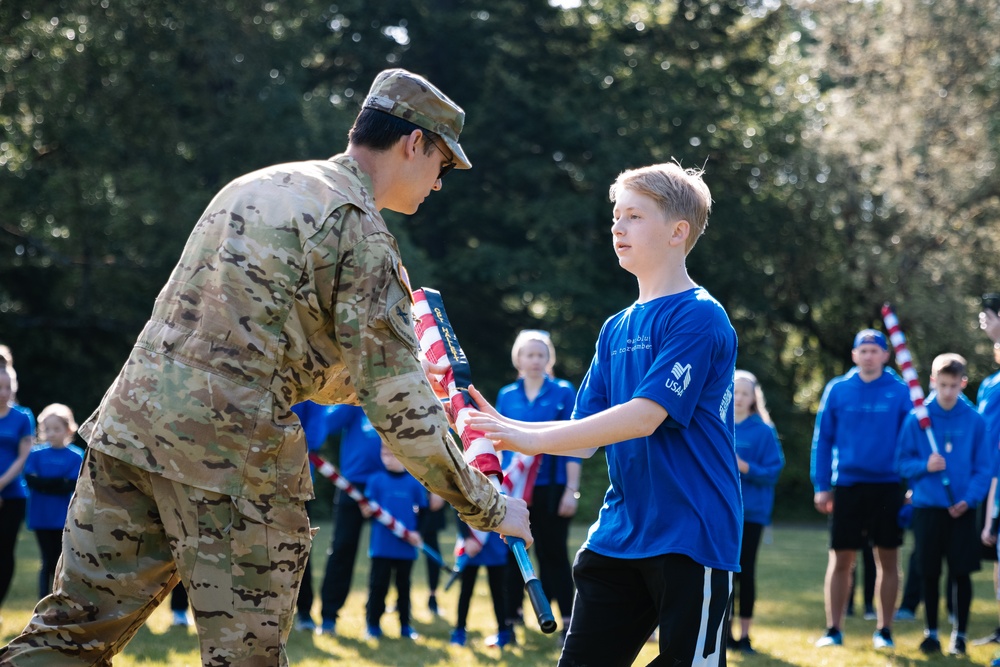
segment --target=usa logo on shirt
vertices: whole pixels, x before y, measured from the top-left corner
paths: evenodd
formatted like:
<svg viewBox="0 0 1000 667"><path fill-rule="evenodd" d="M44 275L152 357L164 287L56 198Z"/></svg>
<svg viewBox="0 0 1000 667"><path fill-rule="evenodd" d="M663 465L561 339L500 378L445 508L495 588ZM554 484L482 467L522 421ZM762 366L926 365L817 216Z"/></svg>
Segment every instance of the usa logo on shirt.
<svg viewBox="0 0 1000 667"><path fill-rule="evenodd" d="M690 383L691 379L690 370L691 372L691 364L682 365L676 361L671 371L674 379L668 379L664 386L679 396L682 396Z"/></svg>

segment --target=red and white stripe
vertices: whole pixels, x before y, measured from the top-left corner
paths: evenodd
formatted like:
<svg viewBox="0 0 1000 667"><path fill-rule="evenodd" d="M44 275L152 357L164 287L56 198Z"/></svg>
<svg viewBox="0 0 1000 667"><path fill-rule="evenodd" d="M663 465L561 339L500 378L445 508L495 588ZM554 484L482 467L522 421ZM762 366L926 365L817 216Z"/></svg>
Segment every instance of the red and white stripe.
<svg viewBox="0 0 1000 667"><path fill-rule="evenodd" d="M383 525L399 538L409 543L417 533L407 528L380 506L377 502L366 497L346 479L340 475L335 466L315 453L309 453L309 460L315 466L317 471L350 496L361 507L371 511L371 517Z"/></svg>
<svg viewBox="0 0 1000 667"><path fill-rule="evenodd" d="M462 441L466 463L490 477L498 489L503 475L493 442L480 431L468 427L468 419L475 406L468 402L464 394L456 385L453 371L451 369L444 341L422 288L413 292L414 303L413 308L414 325L421 349L430 362L437 364L448 364L449 368L439 380L447 392L449 398L448 411ZM457 341L446 341L450 344L457 345Z"/></svg>
<svg viewBox="0 0 1000 667"><path fill-rule="evenodd" d="M889 304L884 304L882 310L883 319L889 333L894 350L897 363L900 367L903 377L909 388L912 403L921 428L925 430L931 427L931 423L928 411L924 403L925 396L918 377L912 363L912 357L907 346L906 338L899 325L898 319L892 310ZM936 445L932 439L933 450L937 452Z"/></svg>

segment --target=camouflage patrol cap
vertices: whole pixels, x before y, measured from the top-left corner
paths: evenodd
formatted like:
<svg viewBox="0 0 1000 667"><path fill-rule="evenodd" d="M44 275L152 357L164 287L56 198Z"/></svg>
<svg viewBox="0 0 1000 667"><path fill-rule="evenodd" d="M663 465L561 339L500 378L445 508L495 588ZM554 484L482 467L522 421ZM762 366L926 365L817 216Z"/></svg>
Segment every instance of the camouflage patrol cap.
<svg viewBox="0 0 1000 667"><path fill-rule="evenodd" d="M423 77L400 68L383 70L375 79L362 108L371 108L385 112L411 122L420 127L440 135L453 153L457 169L468 169L472 166L459 143L459 136L464 126L465 114L459 106Z"/></svg>

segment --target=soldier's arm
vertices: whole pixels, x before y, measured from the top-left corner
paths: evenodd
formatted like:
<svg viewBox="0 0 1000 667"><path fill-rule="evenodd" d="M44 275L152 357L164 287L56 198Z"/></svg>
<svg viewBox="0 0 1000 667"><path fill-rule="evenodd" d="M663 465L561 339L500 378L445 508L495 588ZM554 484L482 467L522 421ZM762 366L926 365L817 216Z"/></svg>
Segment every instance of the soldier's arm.
<svg viewBox="0 0 1000 667"><path fill-rule="evenodd" d="M356 392L368 417L385 442L409 471L426 487L452 504L469 525L482 530L494 530L502 523L506 512L506 501L481 473L469 468L449 434L446 415L424 374L417 356L417 343L412 326L410 293L400 277L390 236L376 234L368 236L338 258L333 297L335 335Z"/></svg>

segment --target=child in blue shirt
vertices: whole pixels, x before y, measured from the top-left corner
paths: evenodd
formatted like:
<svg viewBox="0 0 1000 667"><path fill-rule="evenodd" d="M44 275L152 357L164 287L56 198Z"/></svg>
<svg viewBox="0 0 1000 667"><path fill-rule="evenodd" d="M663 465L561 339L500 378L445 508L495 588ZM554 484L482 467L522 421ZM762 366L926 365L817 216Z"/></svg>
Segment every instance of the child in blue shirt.
<svg viewBox="0 0 1000 667"><path fill-rule="evenodd" d="M83 450L71 443L78 427L69 406L56 403L45 407L38 417L39 431L44 441L32 448L24 467L24 474L29 491L27 514L27 527L35 532L41 555L41 567L39 575L39 600L50 593L58 560L61 553L62 535L68 509L84 459Z"/></svg>
<svg viewBox="0 0 1000 667"><path fill-rule="evenodd" d="M511 643L512 630L507 622L505 582L509 549L499 535L487 534L485 543L480 546L475 540L469 538L469 528L459 520L455 520L459 527L459 542L456 546L456 550L461 546L469 557L460 575L461 585L457 611L456 625L451 634L450 643L459 646L464 646L467 639L466 626L468 614L480 566L486 568L489 588L498 629L497 635L486 639L486 645L502 648Z"/></svg>
<svg viewBox="0 0 1000 667"><path fill-rule="evenodd" d="M477 391L473 398L487 411L469 421L505 448L529 454L546 453L588 456L604 446L611 483L598 519L576 557L574 572L576 591L570 627L558 665L565 667L578 665L629 666L659 624L660 664L726 664L722 629L739 560L743 512L734 442L733 383L737 346L736 335L722 306L688 276L684 260L706 227L712 197L699 172L670 163L626 171L611 185L613 246L620 266L634 275L638 283L638 301L607 320L599 335L594 358L578 394L572 421L529 423L499 417Z"/></svg>
<svg viewBox="0 0 1000 667"><path fill-rule="evenodd" d="M974 508L986 497L993 473L993 452L987 439L986 422L973 406L959 398L967 382L965 359L956 354L941 354L933 360L931 378L935 393L927 407L939 451L933 452L926 432L922 430L916 414L912 412L905 421L898 440L896 457L899 474L909 482L912 492L914 538L922 577L927 628L920 649L926 654L939 654L941 650L938 632L939 581L943 559L947 559L950 576L954 579L956 625L951 637L950 654L962 656L966 653L966 630L972 598L971 573L980 569L979 533Z"/></svg>
<svg viewBox="0 0 1000 667"><path fill-rule="evenodd" d="M739 588L739 611L741 637L738 641L731 635L730 646L744 653L754 653L749 636L756 596L756 559L764 527L770 524L774 500L774 489L779 475L785 463L782 449L766 406L763 392L756 377L747 371L737 369L734 380L735 437L738 468L740 472L744 508L742 545L740 559L740 572L736 577Z"/></svg>
<svg viewBox="0 0 1000 667"><path fill-rule="evenodd" d="M391 577L394 571L397 596L397 610L400 621L400 637L410 639L419 638L410 625L410 587L412 566L417 557L417 549L421 544L419 533L414 532L413 543L404 542L381 523L373 522L370 538L370 559L369 598L366 611L367 639L379 639L382 635L380 620L385 610L385 599L389 589ZM428 495L426 489L408 472L384 443L381 449L381 459L386 471L373 474L368 481L366 496L377 503L407 529L416 532L419 509L428 506ZM367 518L371 514L363 510Z"/></svg>

